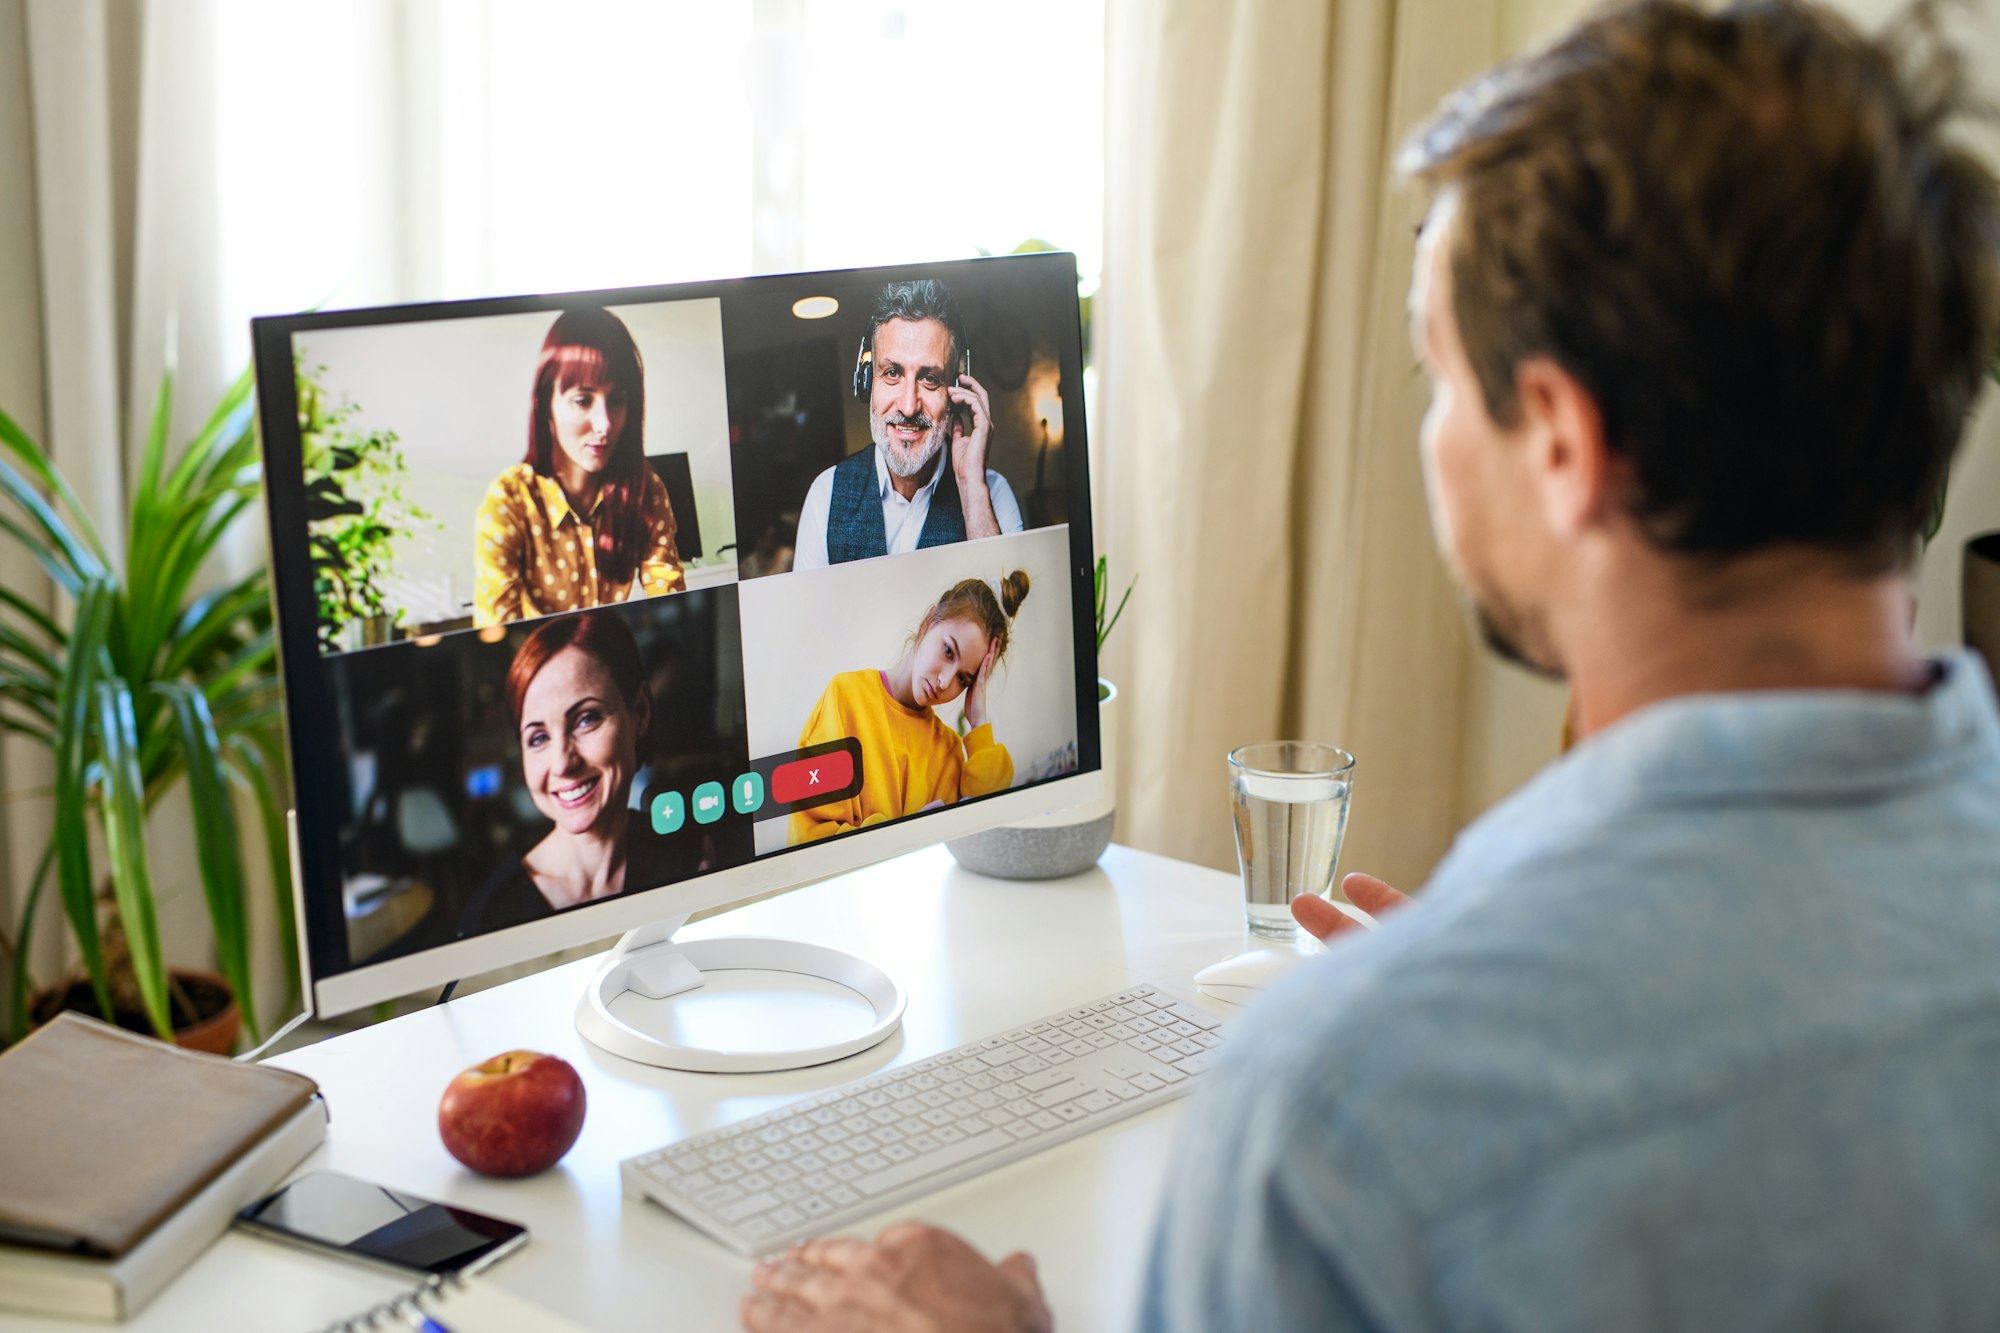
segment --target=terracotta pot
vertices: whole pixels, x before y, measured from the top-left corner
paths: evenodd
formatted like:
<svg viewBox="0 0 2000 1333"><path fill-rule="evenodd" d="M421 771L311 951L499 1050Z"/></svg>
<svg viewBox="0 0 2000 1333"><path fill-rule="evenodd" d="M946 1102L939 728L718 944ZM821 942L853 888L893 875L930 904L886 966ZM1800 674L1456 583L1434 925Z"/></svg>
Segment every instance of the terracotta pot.
<svg viewBox="0 0 2000 1333"><path fill-rule="evenodd" d="M172 967L171 974L196 1007L196 1019L175 1026L175 1045L225 1056L232 1054L241 1029L241 1015L226 979L212 971ZM64 1009L102 1018L87 976L74 978L38 993L30 1004L30 1021L37 1026L49 1021ZM152 1028L143 1014L120 1010L113 1021L129 1030L151 1036Z"/></svg>

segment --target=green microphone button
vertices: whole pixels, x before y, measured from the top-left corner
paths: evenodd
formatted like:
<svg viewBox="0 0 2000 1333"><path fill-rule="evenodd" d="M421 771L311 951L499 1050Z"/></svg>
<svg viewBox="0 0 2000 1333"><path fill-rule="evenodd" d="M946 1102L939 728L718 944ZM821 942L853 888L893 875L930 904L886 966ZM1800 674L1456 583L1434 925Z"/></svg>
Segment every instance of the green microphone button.
<svg viewBox="0 0 2000 1333"><path fill-rule="evenodd" d="M764 804L764 785L760 774L749 772L741 775L733 782L731 790L734 809L739 814L752 814Z"/></svg>
<svg viewBox="0 0 2000 1333"><path fill-rule="evenodd" d="M684 798L678 791L668 791L656 794L651 804L651 818L654 831L660 835L670 835L680 830L685 823L686 809Z"/></svg>

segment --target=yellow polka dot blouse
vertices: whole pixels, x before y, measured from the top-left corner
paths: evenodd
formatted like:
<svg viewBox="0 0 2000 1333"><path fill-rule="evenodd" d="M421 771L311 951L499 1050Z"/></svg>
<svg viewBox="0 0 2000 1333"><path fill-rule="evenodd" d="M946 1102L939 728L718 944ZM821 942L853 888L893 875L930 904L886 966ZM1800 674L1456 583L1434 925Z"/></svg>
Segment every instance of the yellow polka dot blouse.
<svg viewBox="0 0 2000 1333"><path fill-rule="evenodd" d="M478 511L476 540L475 625L484 626L683 590L686 581L675 543L676 524L664 486L648 468L643 506L650 538L635 579L614 587L600 579L596 570L592 514L579 517L556 479L537 475L525 461L504 472L489 489Z"/></svg>

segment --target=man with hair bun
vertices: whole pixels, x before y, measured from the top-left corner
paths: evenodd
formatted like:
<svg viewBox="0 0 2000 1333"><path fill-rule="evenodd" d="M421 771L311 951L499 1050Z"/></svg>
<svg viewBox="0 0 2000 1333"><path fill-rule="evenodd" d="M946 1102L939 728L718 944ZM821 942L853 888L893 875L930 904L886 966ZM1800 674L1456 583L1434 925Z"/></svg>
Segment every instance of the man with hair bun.
<svg viewBox="0 0 2000 1333"><path fill-rule="evenodd" d="M1871 40L1829 9L1795 0L1647 1L1608 9L1449 99L1400 160L1431 195L1410 290L1415 340L1432 391L1420 451L1438 545L1497 649L1570 685L1578 745L1465 830L1412 904L1376 879L1348 876L1347 895L1383 920L1367 933L1313 897L1293 912L1332 947L1259 997L1228 1037L1189 1107L1153 1241L1139 1323L1144 1330L1907 1330L2000 1328L2000 713L1981 661L1962 650L1927 657L1914 641L1911 566L2000 329L2000 207L1993 178L1956 135L1964 71L1922 7ZM848 1327L1047 1330L1052 1320L1025 1254L994 1266L950 1234L906 1223L869 1242L832 1238L757 1268L742 1314L755 1333Z"/></svg>
<svg viewBox="0 0 2000 1333"><path fill-rule="evenodd" d="M855 365L854 392L867 405L873 448L855 453L817 476L801 507L793 568L800 570L1021 531L1024 525L1019 505L1006 478L985 465L993 426L988 392L963 364L967 359L964 326L951 290L934 278L887 283L878 296Z"/></svg>

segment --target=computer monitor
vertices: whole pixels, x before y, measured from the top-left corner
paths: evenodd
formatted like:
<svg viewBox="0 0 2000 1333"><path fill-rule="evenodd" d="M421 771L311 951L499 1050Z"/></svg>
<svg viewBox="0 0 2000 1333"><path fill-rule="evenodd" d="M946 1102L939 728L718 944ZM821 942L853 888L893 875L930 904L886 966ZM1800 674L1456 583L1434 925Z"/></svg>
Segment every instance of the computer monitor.
<svg viewBox="0 0 2000 1333"><path fill-rule="evenodd" d="M253 331L295 805L291 850L309 1006L324 1017L623 931L633 932L580 1005L579 1025L599 1044L657 1063L710 1068L785 1066L651 1049L605 1012L619 988L663 994L690 983L691 953L655 948L691 913L861 866L944 839L1097 798L1101 790L1082 349L1074 258L1046 254L618 290L310 313L255 320ZM900 1016L901 993L877 974L801 944L792 952L708 950L706 967L772 966L832 975L876 1002L883 1036ZM702 546L676 551L675 532L700 530Z"/></svg>

